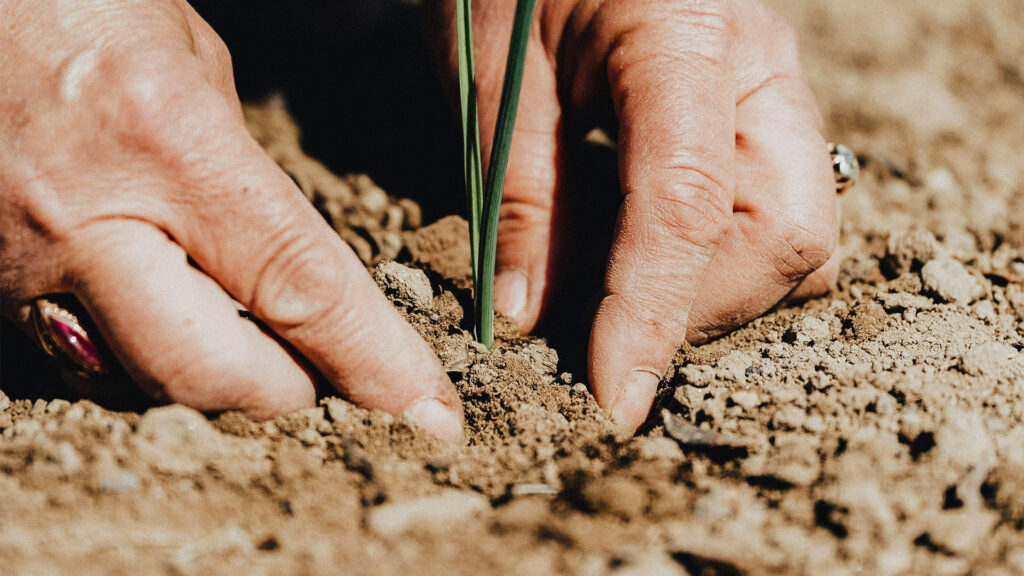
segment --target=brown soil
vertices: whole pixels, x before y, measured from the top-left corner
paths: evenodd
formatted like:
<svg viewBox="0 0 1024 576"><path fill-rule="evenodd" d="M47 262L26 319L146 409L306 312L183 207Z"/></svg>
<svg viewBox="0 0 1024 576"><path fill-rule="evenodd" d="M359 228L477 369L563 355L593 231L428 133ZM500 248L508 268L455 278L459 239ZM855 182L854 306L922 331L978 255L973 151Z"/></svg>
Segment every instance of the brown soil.
<svg viewBox="0 0 1024 576"><path fill-rule="evenodd" d="M248 108L253 131L374 271L379 284L439 354L465 400L468 446L450 447L385 414L362 410L340 399L264 424L229 413L210 418L177 405L140 413L107 411L90 402L0 398L0 574L224 573L611 574L923 574L1024 574L1024 167L1024 10L1020 0L835 2L774 0L799 32L808 74L833 137L863 154L862 184L843 197L843 261L839 289L828 297L773 312L721 340L679 352L645 432L637 438L617 437L582 383L541 339L511 337L515 328L504 321L500 343L490 352L471 342L463 318L469 266L463 223L454 216L422 229L417 204L390 198L364 176L338 178L298 151L298 133L278 103Z"/></svg>

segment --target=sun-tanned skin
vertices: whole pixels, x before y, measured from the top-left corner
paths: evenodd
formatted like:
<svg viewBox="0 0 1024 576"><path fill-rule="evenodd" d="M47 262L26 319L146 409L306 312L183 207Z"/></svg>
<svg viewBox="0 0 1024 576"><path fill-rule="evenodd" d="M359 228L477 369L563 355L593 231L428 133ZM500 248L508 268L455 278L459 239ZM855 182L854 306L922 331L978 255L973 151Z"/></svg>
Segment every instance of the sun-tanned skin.
<svg viewBox="0 0 1024 576"><path fill-rule="evenodd" d="M225 45L184 0L0 0L0 281L4 315L24 325L28 304L43 293L72 292L82 301L131 378L152 395L203 409L239 409L254 417L270 417L314 402L314 379L288 351L254 324L238 319L232 297L241 302L349 398L362 405L409 416L433 434L453 440L462 436L460 400L431 350L384 299L350 249L338 239L245 130ZM540 0L530 48L499 233L498 305L530 330L538 320L546 291L551 209L559 196L557 147L563 118L596 125L617 120L623 200L590 347L590 379L596 398L625 429L634 430L647 415L659 377L682 339L701 340L753 318L787 296L820 294L836 278L837 213L831 170L815 105L801 76L792 35L779 19L754 0ZM494 125L513 3L491 0L474 5L482 127ZM430 3L436 22L449 22L450 0ZM438 42L451 42L441 27Z"/></svg>
<svg viewBox="0 0 1024 576"><path fill-rule="evenodd" d="M826 292L837 276L838 213L834 183L818 110L801 72L793 33L782 19L755 0L540 0L533 30L499 226L496 308L516 317L524 331L534 328L551 290L547 283L553 247L567 244L551 237L551 219L557 202L574 191L557 189L562 166L561 139L578 135L562 128L617 125L622 202L605 278L604 295L594 321L589 350L589 382L598 402L624 427L634 430L646 417L661 376L684 338L698 343L757 317L783 299L815 296ZM475 2L474 27L482 142L489 144L499 101L512 2ZM435 28L453 22L454 0L435 0ZM456 65L454 47L448 46L449 69ZM437 35L451 40L453 29Z"/></svg>

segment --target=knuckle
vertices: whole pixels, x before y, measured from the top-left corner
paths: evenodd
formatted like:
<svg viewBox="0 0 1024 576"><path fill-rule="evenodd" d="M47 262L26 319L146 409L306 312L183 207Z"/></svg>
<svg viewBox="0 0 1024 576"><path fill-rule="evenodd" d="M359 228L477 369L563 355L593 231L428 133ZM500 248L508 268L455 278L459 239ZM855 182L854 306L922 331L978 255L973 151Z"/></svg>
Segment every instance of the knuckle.
<svg viewBox="0 0 1024 576"><path fill-rule="evenodd" d="M0 174L0 188L4 193L4 200L0 207L0 220L4 225L0 231L0 251L16 247L27 238L40 238L50 242L64 238L73 227L76 214L69 214L58 198L43 181L12 169L10 173Z"/></svg>
<svg viewBox="0 0 1024 576"><path fill-rule="evenodd" d="M789 284L796 283L827 263L835 250L834 234L830 234L811 216L788 216L774 227L776 231L775 246L771 256L772 266L777 271L784 283Z"/></svg>
<svg viewBox="0 0 1024 576"><path fill-rule="evenodd" d="M609 294L604 298L607 303L615 305L620 311L622 321L631 331L646 339L682 344L685 333L685 318L680 314L673 313L673 308L666 309L666 302L673 302L672 291L647 284L643 290Z"/></svg>
<svg viewBox="0 0 1024 576"><path fill-rule="evenodd" d="M674 1L652 3L647 0L604 2L594 15L593 20L596 35L605 39L608 46L608 70L613 76L637 67L642 63L657 64L684 60L690 65L703 65L717 69L726 66L730 58L732 44L738 36L738 16L733 3L714 0L695 0L683 3Z"/></svg>
<svg viewBox="0 0 1024 576"><path fill-rule="evenodd" d="M692 28L705 31L709 38L720 39L730 39L737 36L737 25L739 20L737 10L733 2L724 2L716 0L699 0L679 5L676 9L678 19L690 25Z"/></svg>
<svg viewBox="0 0 1024 576"><path fill-rule="evenodd" d="M771 39L773 45L772 50L780 61L789 64L799 65L798 44L797 35L787 20L773 10L766 8L763 27L768 33L767 37Z"/></svg>
<svg viewBox="0 0 1024 576"><path fill-rule="evenodd" d="M631 99L640 97L653 98L650 93L642 89L654 82L660 85L668 81L663 70L679 69L678 62L685 62L685 72L683 77L675 78L676 81L697 82L702 78L715 78L731 72L726 62L726 50L704 46L696 48L690 46L680 47L643 41L627 45L628 40L622 40L623 48L612 52L608 59L608 79L611 92L619 108L624 108ZM648 106L655 102L637 102L641 106ZM661 96L672 97L666 93Z"/></svg>
<svg viewBox="0 0 1024 576"><path fill-rule="evenodd" d="M501 205L499 215L499 235L504 234L533 230L540 226L546 226L550 220L552 206L549 198L524 198L513 201L504 201Z"/></svg>
<svg viewBox="0 0 1024 576"><path fill-rule="evenodd" d="M315 325L329 315L336 315L340 310L344 310L346 285L340 280L337 268L337 259L332 243L318 242L314 235L306 234L287 228L283 228L275 236L249 291L248 306L255 315L279 330L289 331L305 329Z"/></svg>
<svg viewBox="0 0 1024 576"><path fill-rule="evenodd" d="M209 51L210 62L220 71L229 73L232 69L232 57L226 43L215 32L214 34L211 29L210 33L203 36L205 49Z"/></svg>
<svg viewBox="0 0 1024 576"><path fill-rule="evenodd" d="M107 72L103 90L109 94L112 102L110 125L116 128L119 142L125 149L157 154L164 152L184 152L193 147L199 134L211 126L223 125L221 116L224 106L205 75L195 69L196 62L177 63L173 66L157 67L152 61L161 62L162 58L147 59L145 52L119 59Z"/></svg>
<svg viewBox="0 0 1024 576"><path fill-rule="evenodd" d="M789 44L796 45L796 35L789 23L781 14L767 6L761 5L759 13L760 18L758 25L772 37Z"/></svg>
<svg viewBox="0 0 1024 576"><path fill-rule="evenodd" d="M198 30L195 44L201 58L207 63L211 78L217 85L225 87L232 87L234 83L233 63L231 53L222 38L211 29Z"/></svg>
<svg viewBox="0 0 1024 576"><path fill-rule="evenodd" d="M662 0L654 3L649 0L621 0L604 2L596 12L594 20L598 26L628 25L639 19L646 22L665 22L676 28L683 24L696 28L702 28L721 35L734 33L738 17L737 9L732 2L723 2L719 0L691 0L687 2L679 2L675 0Z"/></svg>
<svg viewBox="0 0 1024 576"><path fill-rule="evenodd" d="M165 110L173 106L177 90L171 72L159 70L155 67L146 63L143 58L135 57L119 62L109 74L114 77L107 82L117 101L117 111L125 116L126 127L147 126L153 124L166 114Z"/></svg>
<svg viewBox="0 0 1024 576"><path fill-rule="evenodd" d="M732 206L721 180L696 168L679 168L674 170L673 185L653 187L647 194L649 204L647 211L660 231L703 248L712 248L721 244L730 229L732 218Z"/></svg>

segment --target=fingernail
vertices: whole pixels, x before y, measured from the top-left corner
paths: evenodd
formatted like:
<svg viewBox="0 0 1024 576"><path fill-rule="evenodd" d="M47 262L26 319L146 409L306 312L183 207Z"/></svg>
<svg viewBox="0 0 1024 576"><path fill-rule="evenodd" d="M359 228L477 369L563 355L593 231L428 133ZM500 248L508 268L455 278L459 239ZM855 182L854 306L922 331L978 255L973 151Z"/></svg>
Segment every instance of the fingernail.
<svg viewBox="0 0 1024 576"><path fill-rule="evenodd" d="M528 281L524 273L519 270L504 270L495 276L494 293L495 307L504 314L518 319L525 309L527 302Z"/></svg>
<svg viewBox="0 0 1024 576"><path fill-rule="evenodd" d="M624 429L633 434L646 418L651 408L661 378L647 369L634 369L627 376L609 412L611 419Z"/></svg>
<svg viewBox="0 0 1024 576"><path fill-rule="evenodd" d="M419 427L442 439L459 444L463 437L463 430L461 418L447 406L435 398L425 398L415 402L405 411L404 416Z"/></svg>

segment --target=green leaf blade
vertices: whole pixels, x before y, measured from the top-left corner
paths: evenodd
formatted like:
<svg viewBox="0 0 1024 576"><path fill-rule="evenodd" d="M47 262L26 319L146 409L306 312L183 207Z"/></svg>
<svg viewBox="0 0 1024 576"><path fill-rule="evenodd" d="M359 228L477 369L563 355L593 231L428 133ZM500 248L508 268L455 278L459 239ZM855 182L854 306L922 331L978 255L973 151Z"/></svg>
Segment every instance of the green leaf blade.
<svg viewBox="0 0 1024 576"><path fill-rule="evenodd" d="M481 240L479 273L476 277L475 303L478 340L489 348L493 346L493 293L496 258L497 229L501 200L525 66L526 54L536 0L517 0L516 9L510 42L500 105L496 122L482 206Z"/></svg>
<svg viewBox="0 0 1024 576"><path fill-rule="evenodd" d="M483 188L482 167L475 79L475 69L473 47L471 0L456 0L456 19L460 104L462 128L464 167L464 177L467 199L467 217L469 225L473 278L475 287L480 275L479 251L483 205Z"/></svg>

